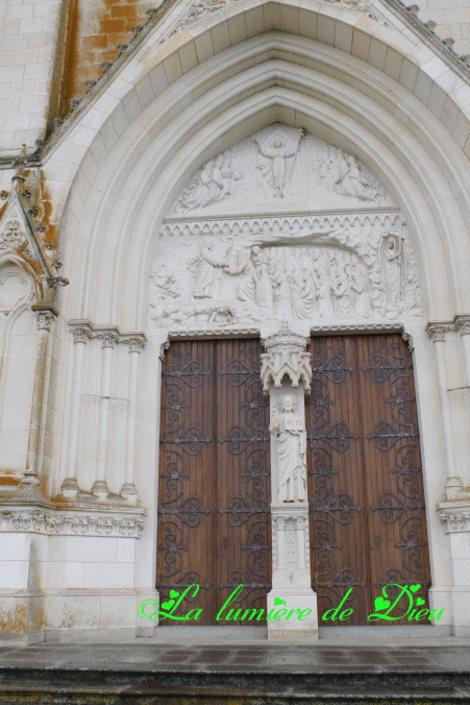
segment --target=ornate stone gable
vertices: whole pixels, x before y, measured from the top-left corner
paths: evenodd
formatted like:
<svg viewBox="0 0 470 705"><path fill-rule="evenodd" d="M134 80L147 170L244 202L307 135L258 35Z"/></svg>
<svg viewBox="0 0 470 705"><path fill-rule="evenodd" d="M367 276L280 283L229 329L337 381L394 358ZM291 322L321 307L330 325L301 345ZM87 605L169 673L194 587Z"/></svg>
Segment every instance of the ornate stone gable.
<svg viewBox="0 0 470 705"><path fill-rule="evenodd" d="M365 325L388 321L399 321L405 315L421 315L421 303L414 253L402 218L389 195L356 158L298 129L276 123L205 163L177 198L160 231L159 253L152 266L150 293L151 326L177 333L188 330L237 331L270 323L277 331L282 321L297 321L302 329L325 324L349 325L352 321Z"/></svg>
<svg viewBox="0 0 470 705"><path fill-rule="evenodd" d="M41 210L41 204L28 187L27 179L28 175L21 168L13 179L13 187L11 192L2 194L6 202L0 217L0 266L6 263L14 263L20 266L34 282L35 292L33 303L34 307L45 308L52 307L54 300L54 290L56 286L62 286L68 283L65 279L57 275L57 269L61 267L60 263L56 262L56 243L48 240L42 236L47 229L42 222L36 222ZM5 274L0 273L0 288L4 285Z"/></svg>

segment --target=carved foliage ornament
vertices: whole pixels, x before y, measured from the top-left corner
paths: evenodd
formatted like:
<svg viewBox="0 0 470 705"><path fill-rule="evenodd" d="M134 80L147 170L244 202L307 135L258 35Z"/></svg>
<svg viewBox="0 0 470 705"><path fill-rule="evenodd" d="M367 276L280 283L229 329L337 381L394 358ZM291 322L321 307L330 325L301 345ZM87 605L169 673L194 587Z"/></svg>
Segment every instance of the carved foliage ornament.
<svg viewBox="0 0 470 705"><path fill-rule="evenodd" d="M439 518L441 523L445 525L445 532L447 533L470 532L470 506L469 509L465 510L464 509L445 512L439 512Z"/></svg>

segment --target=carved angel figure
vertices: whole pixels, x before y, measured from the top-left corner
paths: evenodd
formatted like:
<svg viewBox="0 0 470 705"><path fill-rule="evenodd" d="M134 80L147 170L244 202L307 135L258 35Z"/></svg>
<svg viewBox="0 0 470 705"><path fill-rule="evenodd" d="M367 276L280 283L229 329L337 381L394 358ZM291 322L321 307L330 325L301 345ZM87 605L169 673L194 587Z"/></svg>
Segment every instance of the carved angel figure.
<svg viewBox="0 0 470 705"><path fill-rule="evenodd" d="M270 433L277 436L276 452L279 472L278 481L278 501L283 502L304 502L306 498L306 485L307 481L306 464L306 431L303 423L296 413L297 402L293 394L285 393L279 397L279 413L274 405L270 429Z"/></svg>
<svg viewBox="0 0 470 705"><path fill-rule="evenodd" d="M241 176L232 168L229 154L222 154L206 163L184 191L176 203L174 211L178 213L196 209L221 201L232 193L231 185L233 181L241 180Z"/></svg>

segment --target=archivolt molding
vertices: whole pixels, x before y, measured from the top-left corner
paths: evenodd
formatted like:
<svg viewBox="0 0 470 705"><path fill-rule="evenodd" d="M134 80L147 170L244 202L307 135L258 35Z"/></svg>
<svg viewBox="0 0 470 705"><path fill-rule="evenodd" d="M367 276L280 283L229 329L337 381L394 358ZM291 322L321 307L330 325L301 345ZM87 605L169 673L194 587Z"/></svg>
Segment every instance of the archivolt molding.
<svg viewBox="0 0 470 705"><path fill-rule="evenodd" d="M286 65L287 74L281 62L273 62L274 72L268 62L261 66L248 70L244 84L238 79L211 91L192 105L192 135L196 131L197 137L187 135L190 109L184 110L173 120L171 137L161 125L165 124L170 108L162 103L151 107L160 112L158 133L152 126L141 130L142 141L126 161L118 148L97 182L96 188L112 191L121 200L113 205L109 199L101 199L105 221L96 212L94 232L100 232L100 238L80 245L82 261L84 247L91 266L81 269L89 275L89 282L76 280L80 291L85 290L87 299L78 315L91 312L95 318L110 318L109 311L104 310L105 301L91 305L101 307L98 314L89 308L94 296L90 287L91 281L103 283L103 272L109 271L109 257L99 265L99 249L108 252L110 246L117 254L114 273L106 275L105 281L111 283L116 292L108 298L121 303L114 303L113 319L120 316L119 307L123 301L128 305L136 296L136 286L122 285L122 277L127 278L126 271L139 272L139 298L145 289L147 256L150 241L148 237L182 179L196 159L202 160L222 133L229 134L239 121L260 120L263 112L274 107L290 123L321 121L322 130L329 130L332 135L341 131L349 133L341 139L357 143L354 149L371 166L375 163L375 174L381 171L394 181L392 191L401 199L411 230L421 229L420 240L423 269L428 282L438 279L446 286L446 273L431 274L432 267L445 262L439 230L451 241L450 210L457 216L452 221L452 238L463 238L465 231L464 219L459 220L458 206L451 205L446 215L445 199L450 205L454 197L449 193L435 193L437 166L417 144L415 138L404 130L398 130L395 117L393 127L385 112L363 95L360 102L354 89L344 88L344 109L350 113L355 100L354 115L362 107L363 117L375 109L374 125L363 126L340 118L340 111L305 95L281 88L268 89L230 109L214 121L214 110L223 110L223 100L232 103L247 83L253 91L259 90L262 80L276 80L276 76L307 84L310 74L308 70ZM154 174L144 187L135 174L128 188L123 177L124 169L129 175L138 160L143 173ZM341 86L338 81L315 75L316 84L323 82L322 90L340 96ZM395 147L402 154L391 154L388 146L391 138L390 129L397 131ZM104 245L103 234L107 238L112 233L119 233L120 244ZM440 296L435 305L442 306L451 299L450 295ZM180 106L189 87L182 86L178 99ZM171 168L159 182L157 173L162 173L171 162ZM70 207L75 210L74 222L81 212L76 209L72 197ZM457 270L465 259L454 258ZM447 252L449 259L453 259L452 247L449 243ZM142 327L142 319L136 324L130 318L130 326ZM135 195L135 186L138 182L142 196ZM177 155L177 149L186 138L187 142ZM387 139L380 140L380 130L387 134ZM135 301L133 317L141 304ZM96 266L100 272L99 278L92 272ZM452 280L458 282L462 279L457 273ZM266 46L266 36L258 41ZM87 194L81 193L80 206ZM117 167L118 160L124 166L122 170ZM209 124L205 115L213 117ZM289 42L283 38L286 49ZM436 227L440 218L442 227Z"/></svg>

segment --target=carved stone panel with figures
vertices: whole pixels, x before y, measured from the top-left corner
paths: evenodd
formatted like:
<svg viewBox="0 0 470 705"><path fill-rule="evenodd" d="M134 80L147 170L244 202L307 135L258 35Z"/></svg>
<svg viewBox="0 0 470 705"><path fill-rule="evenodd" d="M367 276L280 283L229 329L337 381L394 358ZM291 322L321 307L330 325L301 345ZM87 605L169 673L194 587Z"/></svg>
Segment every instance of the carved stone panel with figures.
<svg viewBox="0 0 470 705"><path fill-rule="evenodd" d="M267 320L279 324L284 320L293 320L306 325L347 324L352 320L365 324L421 314L422 310L414 252L402 218L392 200L357 158L312 136L305 131L276 123L211 160L200 169L177 198L161 228L158 254L152 265L149 305L151 327L172 330L237 330L244 327L252 328Z"/></svg>

